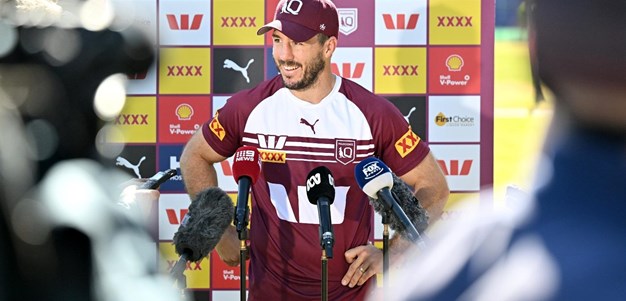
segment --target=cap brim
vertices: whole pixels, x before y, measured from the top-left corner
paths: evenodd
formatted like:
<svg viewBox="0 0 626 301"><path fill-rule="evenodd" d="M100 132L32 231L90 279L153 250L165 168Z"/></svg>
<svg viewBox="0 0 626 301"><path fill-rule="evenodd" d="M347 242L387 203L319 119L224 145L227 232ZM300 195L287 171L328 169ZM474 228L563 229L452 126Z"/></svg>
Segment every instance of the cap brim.
<svg viewBox="0 0 626 301"><path fill-rule="evenodd" d="M308 40L315 36L318 32L296 23L283 20L275 20L263 26L257 31L257 35L262 35L273 29L279 30L280 31L292 40L296 42L303 42Z"/></svg>

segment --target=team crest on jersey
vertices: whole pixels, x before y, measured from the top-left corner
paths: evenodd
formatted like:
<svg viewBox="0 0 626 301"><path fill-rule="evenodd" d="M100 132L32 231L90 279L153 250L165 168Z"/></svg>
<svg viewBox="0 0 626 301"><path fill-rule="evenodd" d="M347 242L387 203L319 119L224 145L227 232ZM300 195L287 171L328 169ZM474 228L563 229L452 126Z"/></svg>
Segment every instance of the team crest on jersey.
<svg viewBox="0 0 626 301"><path fill-rule="evenodd" d="M408 130L401 138L396 141L395 146L396 150L400 155L403 158L409 154L416 148L420 141L420 137L413 132L410 126L409 126Z"/></svg>
<svg viewBox="0 0 626 301"><path fill-rule="evenodd" d="M259 149L260 157L263 162L274 163L285 163L286 161L286 153L281 151Z"/></svg>
<svg viewBox="0 0 626 301"><path fill-rule="evenodd" d="M217 111L214 117L209 126L210 130L222 141L224 138L226 134L225 130L218 120L218 114Z"/></svg>
<svg viewBox="0 0 626 301"><path fill-rule="evenodd" d="M336 146L335 147L335 157L336 161L346 165L354 161L356 154L356 141L352 140L337 139L335 142Z"/></svg>

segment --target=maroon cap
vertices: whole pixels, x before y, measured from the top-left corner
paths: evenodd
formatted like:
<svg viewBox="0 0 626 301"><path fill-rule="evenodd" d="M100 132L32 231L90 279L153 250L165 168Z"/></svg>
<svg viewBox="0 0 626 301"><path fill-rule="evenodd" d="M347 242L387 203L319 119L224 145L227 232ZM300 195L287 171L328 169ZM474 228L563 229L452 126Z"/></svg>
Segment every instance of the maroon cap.
<svg viewBox="0 0 626 301"><path fill-rule="evenodd" d="M274 20L260 28L257 32L258 36L272 29L277 29L296 42L303 42L308 40L318 33L322 33L328 36L333 36L338 37L339 21L337 10L334 4L329 0L282 0L277 4Z"/></svg>

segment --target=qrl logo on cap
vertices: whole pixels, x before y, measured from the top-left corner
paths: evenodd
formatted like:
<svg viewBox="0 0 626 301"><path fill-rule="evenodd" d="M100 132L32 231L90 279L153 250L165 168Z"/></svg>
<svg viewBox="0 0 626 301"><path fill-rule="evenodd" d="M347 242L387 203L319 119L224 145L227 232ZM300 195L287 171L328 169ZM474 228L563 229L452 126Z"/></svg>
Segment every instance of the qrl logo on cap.
<svg viewBox="0 0 626 301"><path fill-rule="evenodd" d="M379 175L383 170L383 168L379 166L378 167L378 162L374 161L363 166L362 171L364 173L366 181L367 180L369 180L374 177Z"/></svg>
<svg viewBox="0 0 626 301"><path fill-rule="evenodd" d="M281 10L281 13L289 13L293 15L298 15L304 3L300 0L286 0Z"/></svg>

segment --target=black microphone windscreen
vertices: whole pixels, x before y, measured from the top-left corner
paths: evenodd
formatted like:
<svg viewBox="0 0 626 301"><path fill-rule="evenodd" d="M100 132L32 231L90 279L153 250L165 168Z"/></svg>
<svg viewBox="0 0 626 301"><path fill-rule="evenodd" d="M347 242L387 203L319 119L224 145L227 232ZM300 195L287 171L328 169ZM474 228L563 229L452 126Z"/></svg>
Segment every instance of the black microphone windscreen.
<svg viewBox="0 0 626 301"><path fill-rule="evenodd" d="M316 205L318 201L321 197L326 197L331 205L335 197L335 193L334 180L332 176L331 172L326 166L320 166L315 168L309 173L307 177L306 188L307 197L310 203Z"/></svg>
<svg viewBox="0 0 626 301"><path fill-rule="evenodd" d="M187 215L182 224L174 235L173 240L176 252L180 255L186 254L189 261L196 262L207 256L215 247L228 227L232 222L234 207L232 200L224 191L217 187L212 187L199 193L189 206Z"/></svg>
<svg viewBox="0 0 626 301"><path fill-rule="evenodd" d="M421 206L414 194L410 186L403 181L399 177L392 173L393 179L393 186L391 190L391 193L397 201L398 205L404 212L419 233L423 233L428 226L428 221L429 219L427 211ZM390 212L389 217L389 227L400 235L404 235L406 228L400 219ZM382 215L386 208L385 203L379 199L368 198L373 208L377 213Z"/></svg>
<svg viewBox="0 0 626 301"><path fill-rule="evenodd" d="M412 188L396 175L392 173L393 177L393 187L391 191L395 196L398 203L414 226L419 233L423 233L428 226L429 217L427 212L421 205L415 196Z"/></svg>

